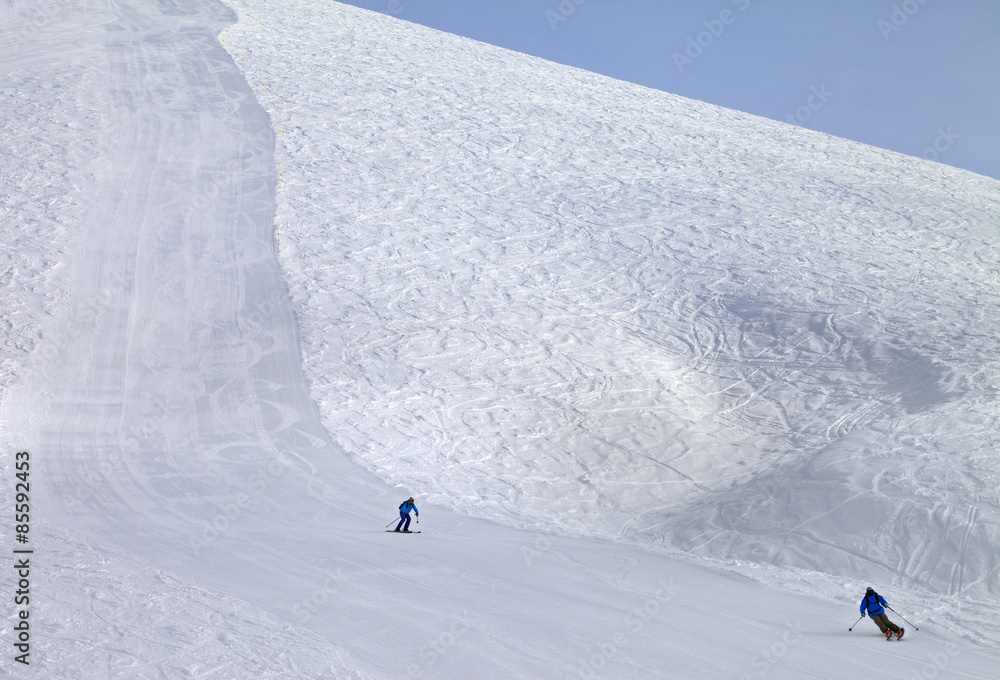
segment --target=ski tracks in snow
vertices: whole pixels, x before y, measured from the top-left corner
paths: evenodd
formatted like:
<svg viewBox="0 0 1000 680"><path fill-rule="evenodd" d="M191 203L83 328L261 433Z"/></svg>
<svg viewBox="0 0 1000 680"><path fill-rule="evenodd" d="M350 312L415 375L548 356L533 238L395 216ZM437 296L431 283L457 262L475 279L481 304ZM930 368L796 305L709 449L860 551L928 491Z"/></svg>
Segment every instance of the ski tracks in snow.
<svg viewBox="0 0 1000 680"><path fill-rule="evenodd" d="M45 546L43 577L33 585L44 595L32 614L38 616L33 666L39 668L36 677L141 679L186 677L195 678L332 678L359 679L365 677L357 672L358 663L337 646L310 632L276 623L271 612L175 575L134 555L118 551L110 544L61 531L38 536L38 543Z"/></svg>
<svg viewBox="0 0 1000 680"><path fill-rule="evenodd" d="M703 554L739 560L752 553L791 566L899 577L947 592L953 575L907 564L907 556L922 554L936 510L925 494L965 507L969 492L995 496L978 476L995 438L965 412L996 423L998 281L987 257L1000 215L993 180L651 91L439 34L415 40L408 25L339 8L322 14L320 32L292 12L279 16L252 2L239 2L246 15L268 18L230 28L227 43L279 128L277 163L284 169L278 208L282 260L303 327L305 362L327 427L352 456L384 478L456 507L526 525L691 547ZM985 584L996 565L996 503L976 521L983 540L968 542L952 528L931 538L936 556L953 540L965 545L966 582ZM902 439L907 432L931 427L933 445L916 454ZM910 522L905 545L887 545L882 524ZM956 469L961 486L944 489L934 479L942 466ZM887 474L892 482L876 492L871 481ZM965 450L947 444L945 430L964 442ZM298 35L292 46L278 36Z"/></svg>
<svg viewBox="0 0 1000 680"><path fill-rule="evenodd" d="M119 2L78 12L64 7L47 16L39 40L54 40L67 31L79 45L54 64L40 63L30 41L5 55L16 66L4 76L5 97L13 97L12 87L65 90L38 100L60 102L52 117L85 130L25 131L21 140L17 121L4 122L4 140L26 159L7 210L52 223L19 241L25 252L12 254L12 296L57 275L59 300L36 302L32 311L51 310L50 318L21 318L11 334L25 359L15 384L4 379L2 421L7 450L33 450L33 534L51 581L40 583L35 625L43 632L32 668L46 677L358 677L366 666L309 630L270 619L279 608L240 569L264 571L275 546L247 530L270 522L311 522L331 511L325 479L365 477L332 448L305 390L295 327L273 248L274 164L270 122L215 35L236 16L215 0L192 0L180 3ZM54 143L68 140L51 165L30 144ZM32 204L27 194L35 181L54 195ZM67 176L51 181L53 166L64 159ZM71 69L42 85L43 75L65 65ZM46 238L69 243L62 254ZM218 549L229 540L243 550Z"/></svg>
<svg viewBox="0 0 1000 680"><path fill-rule="evenodd" d="M356 458L391 478L478 513L581 533L615 535L631 520L633 537L655 524L652 540L700 531L709 553L759 559L794 554L857 574L871 551L892 566L882 545L844 546L842 509L859 499L893 500L886 515L903 521L928 487L919 465L904 465L896 477L855 466L863 452L849 437L872 427L889 443L904 428L928 444L928 456L973 452L928 498L944 527L912 567L919 583L949 578L954 590L989 581L995 504L985 490L974 513L938 511L985 482L970 473L993 470L975 441L996 428L995 410L981 400L965 422L928 417L951 397L928 353L955 316L930 317L925 335L891 349L900 318L970 287L990 264L988 242L973 245L979 265L949 279L941 296L920 285L925 246L961 257L963 227L923 234L921 247L885 247L866 260L852 248L884 225L931 229L905 211L881 210L874 199L810 177L813 163L856 160L807 134L768 151L774 125L568 70L536 73L537 61L455 39L413 41L405 25L326 5L336 19L315 32L317 17L282 5L259 26L247 16L224 37L248 75L252 94L212 36L236 17L215 2L118 3L88 15L52 18L46 31L70 31L97 70L84 73L78 103L91 108L92 174L51 182L53 169L31 152L14 194L23 200L33 185L76 187L78 204L53 209L53 225L9 262L10 297L45 289L45 276L61 276L63 300L33 303L9 335L26 362L3 397L4 436L39 452L38 538L48 557L37 602L40 672L47 677L381 677L409 673L416 658L446 678L486 667L529 678L606 667L651 676L744 673L757 649L767 649L804 600L630 545L534 535L440 511L442 530L403 545L369 528L386 488L339 458L305 393L294 321L273 256L271 220L276 179L281 179L282 256L304 326L312 386L328 422ZM774 677L798 677L820 649L853 677L866 668L860 640L847 658L809 640L774 669ZM486 612L445 655L428 663L425 643L448 636L472 604ZM932 569L935 550L955 537L964 569L943 576ZM727 494L738 483L772 491L754 506L734 506ZM24 68L5 96L45 59L44 41L21 50ZM920 200L929 172L905 166L897 177ZM743 626L740 640L704 641L720 618ZM953 380L975 402L991 367ZM804 605L832 617L838 582ZM887 289L896 292L867 320L851 311ZM57 268L49 237L71 242L70 266ZM791 188L814 222L774 203ZM993 347L988 332L961 345L968 357ZM742 135L718 136L731 126L745 126L763 154L755 158ZM963 658L980 678L990 659L974 650ZM812 458L786 455L819 440L831 445ZM973 224L996 203L984 200L962 218ZM272 121L281 141L277 174L270 154ZM716 504L727 524L714 526L704 504ZM916 289L911 305L888 271ZM683 588L653 586L668 571ZM254 101L258 81L271 121ZM826 547L810 555L797 540ZM470 82L456 84L457 63Z"/></svg>

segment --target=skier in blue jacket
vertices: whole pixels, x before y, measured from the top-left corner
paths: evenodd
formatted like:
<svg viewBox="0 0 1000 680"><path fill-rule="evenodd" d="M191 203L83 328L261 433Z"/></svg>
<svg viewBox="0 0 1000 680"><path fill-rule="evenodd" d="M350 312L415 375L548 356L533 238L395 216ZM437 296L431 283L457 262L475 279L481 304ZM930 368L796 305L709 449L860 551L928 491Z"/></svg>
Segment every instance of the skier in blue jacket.
<svg viewBox="0 0 1000 680"><path fill-rule="evenodd" d="M399 506L400 520L394 531L399 532L409 532L410 517L408 513L412 510L415 514L417 518L417 523L419 523L419 512L414 504L414 500L411 496Z"/></svg>
<svg viewBox="0 0 1000 680"><path fill-rule="evenodd" d="M864 598L861 603L860 610L861 616L864 617L867 611L871 618L878 626L882 633L886 635L887 639L892 637L893 632L896 634L897 639L903 636L905 629L898 626L889 619L885 612L884 607L888 606L887 601L881 596L875 592L873 588L868 587Z"/></svg>

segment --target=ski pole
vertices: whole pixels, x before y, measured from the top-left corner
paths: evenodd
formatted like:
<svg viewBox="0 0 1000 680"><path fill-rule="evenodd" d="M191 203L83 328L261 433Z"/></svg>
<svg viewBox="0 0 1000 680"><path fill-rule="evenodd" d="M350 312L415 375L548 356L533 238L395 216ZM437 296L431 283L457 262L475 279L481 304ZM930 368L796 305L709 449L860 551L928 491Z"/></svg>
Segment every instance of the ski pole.
<svg viewBox="0 0 1000 680"><path fill-rule="evenodd" d="M919 628L914 624L905 619L903 616L887 605L888 610L889 609L899 616L905 622L910 625L914 627L914 629L919 631Z"/></svg>
<svg viewBox="0 0 1000 680"><path fill-rule="evenodd" d="M852 631L853 629L853 627L857 625L857 623L861 621L864 616L863 614L862 616L847 630Z"/></svg>
<svg viewBox="0 0 1000 680"><path fill-rule="evenodd" d="M386 529L387 528L390 526L393 526L391 525L399 520L395 519L390 522L390 523L386 525Z"/></svg>

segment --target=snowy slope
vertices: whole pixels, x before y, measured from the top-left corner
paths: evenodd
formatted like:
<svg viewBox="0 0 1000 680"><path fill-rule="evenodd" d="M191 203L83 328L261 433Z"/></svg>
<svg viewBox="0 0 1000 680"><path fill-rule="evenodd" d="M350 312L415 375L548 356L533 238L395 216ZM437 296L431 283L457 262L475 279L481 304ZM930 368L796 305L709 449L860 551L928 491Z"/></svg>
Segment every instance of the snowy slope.
<svg viewBox="0 0 1000 680"><path fill-rule="evenodd" d="M661 95L328 3L222 4L209 0L125 2L5 3L0 42L4 253L0 450L4 499L13 491L13 452L32 453L32 666L12 661L14 570L0 574L5 601L3 676L48 678L250 678L857 677L880 655L888 678L945 671L955 677L992 678L998 666L995 570L996 483L987 445L994 437L997 183L816 135L774 140L784 126ZM865 580L875 577L892 604L922 629L887 649L867 621L848 634ZM404 492L418 495L424 534L398 537L382 531ZM733 521L749 491L767 490L782 505ZM958 557L950 574L928 566L951 546ZM905 509L894 522L869 519L870 506ZM867 507L839 503L874 480ZM825 556L803 546L808 539L827 540ZM885 533L851 551L876 525Z"/></svg>
<svg viewBox="0 0 1000 680"><path fill-rule="evenodd" d="M282 255L305 332L305 359L327 427L349 454L387 479L465 511L526 525L652 543L710 556L821 570L930 588L943 594L1000 593L999 420L1000 184L990 179L597 76L345 7L302 3L298 12L269 13L252 3L238 4L248 20L227 32L230 47L278 127L279 203Z"/></svg>

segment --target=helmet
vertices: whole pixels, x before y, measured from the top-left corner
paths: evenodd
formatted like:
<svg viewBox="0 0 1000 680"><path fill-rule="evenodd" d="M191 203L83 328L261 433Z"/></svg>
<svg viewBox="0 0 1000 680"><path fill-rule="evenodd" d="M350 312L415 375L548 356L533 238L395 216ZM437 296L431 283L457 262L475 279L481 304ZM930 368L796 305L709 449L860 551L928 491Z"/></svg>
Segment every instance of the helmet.
<svg viewBox="0 0 1000 680"><path fill-rule="evenodd" d="M408 498L408 501L412 502L414 500L412 496Z"/></svg>
<svg viewBox="0 0 1000 680"><path fill-rule="evenodd" d="M874 592L874 590L873 588L869 586L866 591L868 593Z"/></svg>

